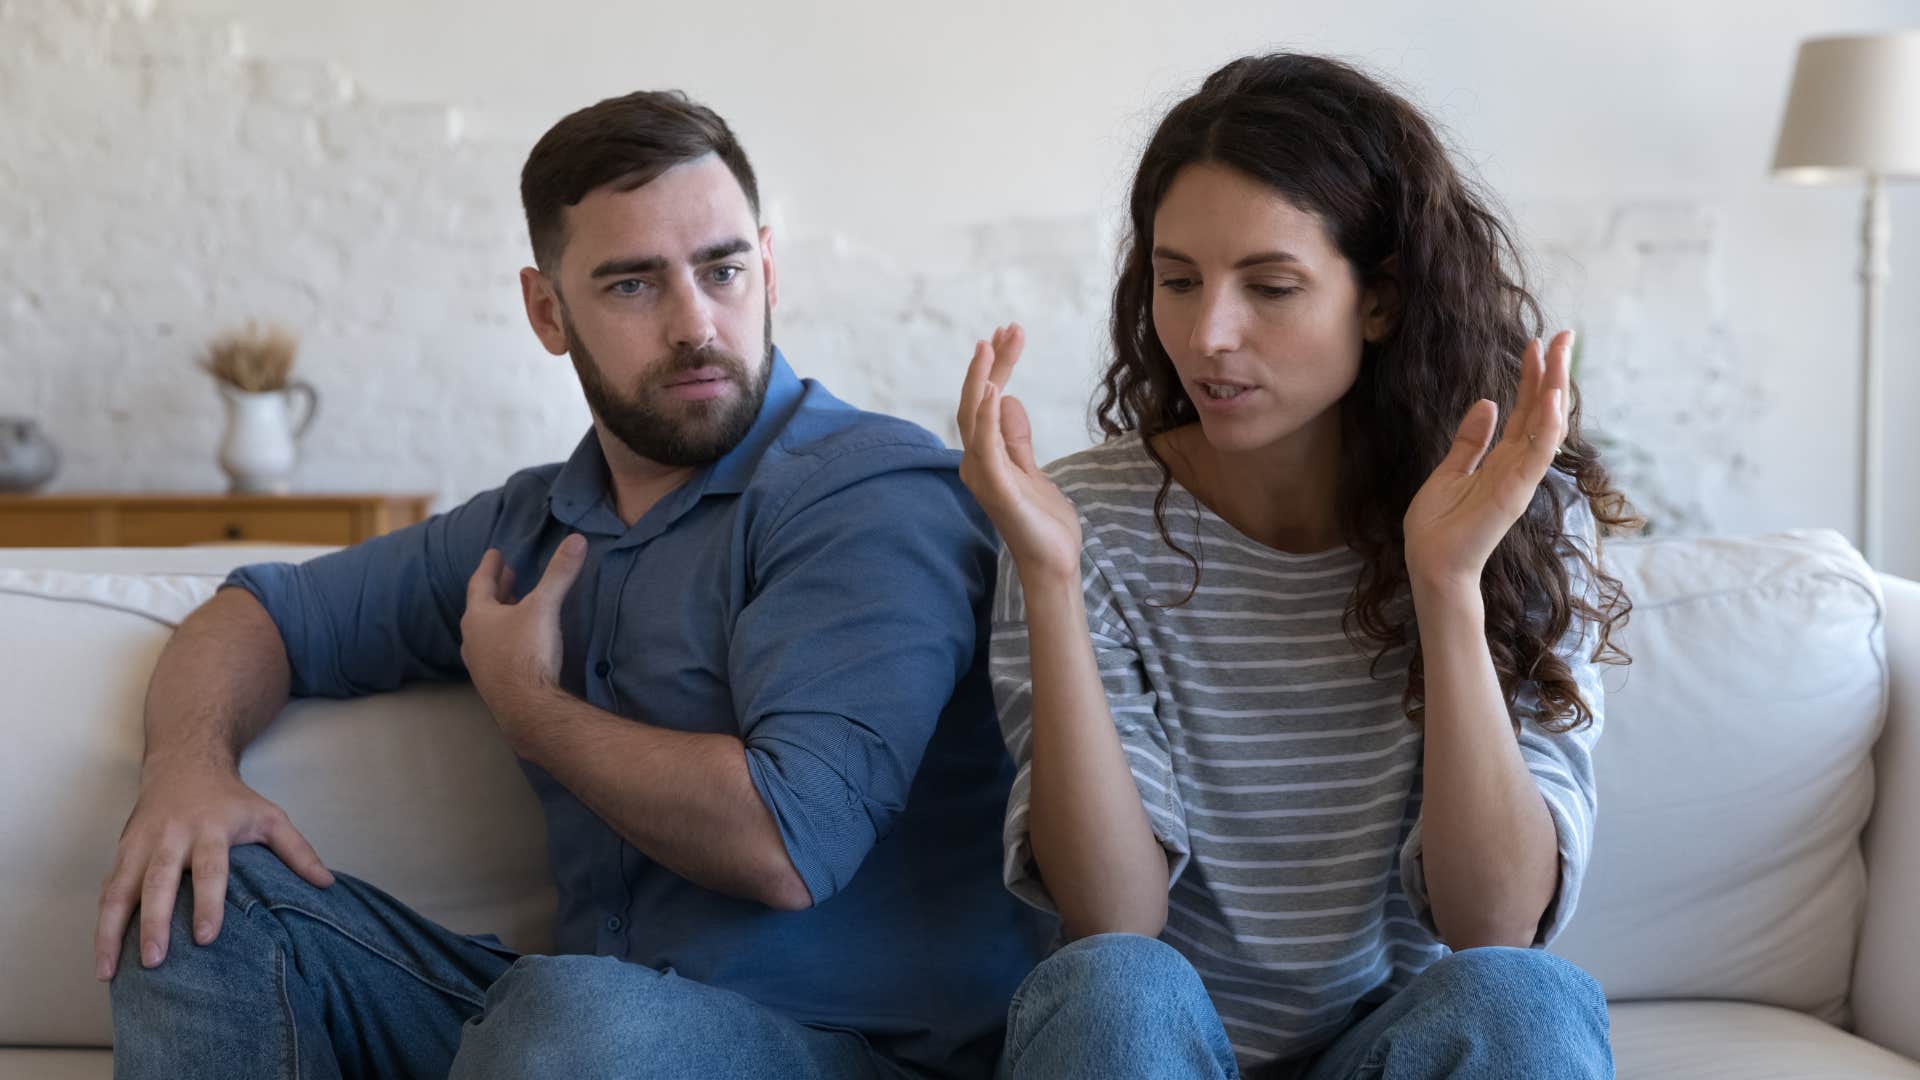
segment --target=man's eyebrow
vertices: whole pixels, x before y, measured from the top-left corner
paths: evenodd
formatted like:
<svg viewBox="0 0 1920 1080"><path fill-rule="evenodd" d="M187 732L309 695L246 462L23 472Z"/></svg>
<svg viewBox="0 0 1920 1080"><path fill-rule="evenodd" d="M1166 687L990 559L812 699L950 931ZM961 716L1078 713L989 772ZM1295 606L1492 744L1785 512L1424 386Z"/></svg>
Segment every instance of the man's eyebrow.
<svg viewBox="0 0 1920 1080"><path fill-rule="evenodd" d="M594 268L589 277L596 279L603 277L641 275L660 272L666 269L669 261L661 255L619 257L607 260ZM753 250L754 245L746 239L738 237L709 245L696 251L691 260L696 265L703 265Z"/></svg>
<svg viewBox="0 0 1920 1080"><path fill-rule="evenodd" d="M704 264L717 261L753 250L754 246L747 238L735 238L710 245L697 251L693 260L695 264Z"/></svg>
<svg viewBox="0 0 1920 1080"><path fill-rule="evenodd" d="M639 275L658 272L665 269L667 263L665 258L660 256L627 256L608 260L595 267L590 276L596 279L603 277L619 275Z"/></svg>

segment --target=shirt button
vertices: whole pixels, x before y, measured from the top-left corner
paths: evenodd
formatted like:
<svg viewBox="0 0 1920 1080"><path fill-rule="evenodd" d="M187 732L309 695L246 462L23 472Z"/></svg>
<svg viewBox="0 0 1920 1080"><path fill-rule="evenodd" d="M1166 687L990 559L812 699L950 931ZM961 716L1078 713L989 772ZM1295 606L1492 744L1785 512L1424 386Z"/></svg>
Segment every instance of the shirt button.
<svg viewBox="0 0 1920 1080"><path fill-rule="evenodd" d="M618 933L622 928L624 923L621 917L617 916L610 916L606 921L606 927L608 931Z"/></svg>
<svg viewBox="0 0 1920 1080"><path fill-rule="evenodd" d="M603 659L595 665L595 672L598 677L605 678L609 673L611 669L610 663Z"/></svg>

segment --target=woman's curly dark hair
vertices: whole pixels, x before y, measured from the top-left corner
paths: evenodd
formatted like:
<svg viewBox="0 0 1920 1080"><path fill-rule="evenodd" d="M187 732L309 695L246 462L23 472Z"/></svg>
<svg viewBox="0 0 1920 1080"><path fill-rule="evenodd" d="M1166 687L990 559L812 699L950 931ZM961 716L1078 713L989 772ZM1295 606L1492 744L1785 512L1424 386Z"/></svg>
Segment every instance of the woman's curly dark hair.
<svg viewBox="0 0 1920 1080"><path fill-rule="evenodd" d="M1476 399L1491 398L1505 418L1517 397L1520 353L1542 331L1539 305L1522 280L1521 260L1511 232L1475 186L1456 169L1432 124L1406 99L1349 64L1312 55L1278 54L1238 59L1217 71L1166 116L1145 150L1132 187L1111 327L1115 353L1095 409L1100 428L1109 438L1136 431L1163 474L1154 514L1163 540L1193 563L1196 589L1202 563L1170 536L1164 512L1173 474L1151 439L1198 418L1152 323L1153 218L1178 172L1195 163L1215 163L1243 172L1318 218L1363 285L1391 276L1398 303L1394 326L1382 340L1364 345L1357 381L1341 402L1340 527L1365 564L1346 608L1345 626L1356 646L1374 650L1376 669L1389 650L1412 639L1402 519L1415 494L1447 452L1461 420ZM1537 720L1551 731L1591 724L1593 713L1555 647L1576 618L1600 629L1593 659L1622 664L1628 659L1609 639L1631 610L1620 584L1564 532L1560 485L1543 482L1526 512L1492 553L1481 579L1488 645L1510 711L1524 682L1534 683L1544 709ZM1564 446L1552 467L1570 478L1601 527L1630 530L1640 524L1581 431L1577 394ZM1423 659L1416 639L1403 705L1416 722L1423 715ZM1584 569L1592 596L1575 589L1570 565Z"/></svg>

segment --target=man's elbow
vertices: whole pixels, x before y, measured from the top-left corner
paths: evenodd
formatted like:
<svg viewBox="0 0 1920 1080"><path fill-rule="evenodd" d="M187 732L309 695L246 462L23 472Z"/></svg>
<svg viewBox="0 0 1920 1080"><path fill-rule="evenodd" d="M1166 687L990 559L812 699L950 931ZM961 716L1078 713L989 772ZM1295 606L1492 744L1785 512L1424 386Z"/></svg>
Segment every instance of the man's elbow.
<svg viewBox="0 0 1920 1080"><path fill-rule="evenodd" d="M775 874L760 889L760 902L777 911L805 911L814 904L814 895L806 891L806 883L790 866L784 874Z"/></svg>
<svg viewBox="0 0 1920 1080"><path fill-rule="evenodd" d="M768 907L778 911L793 912L808 910L814 906L812 894L784 851L781 851L776 862L763 877L756 899Z"/></svg>

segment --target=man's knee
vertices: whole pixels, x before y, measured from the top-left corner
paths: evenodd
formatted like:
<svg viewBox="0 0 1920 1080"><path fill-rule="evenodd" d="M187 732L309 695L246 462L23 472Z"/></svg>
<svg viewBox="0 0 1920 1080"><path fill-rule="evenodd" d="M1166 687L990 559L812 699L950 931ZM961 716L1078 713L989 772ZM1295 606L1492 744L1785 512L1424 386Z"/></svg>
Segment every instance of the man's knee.
<svg viewBox="0 0 1920 1080"><path fill-rule="evenodd" d="M123 935L113 988L116 995L137 989L137 984L188 977L205 977L205 971L189 975L189 969L252 962L262 950L271 951L275 945L268 928L257 925L246 917L260 906L298 899L319 891L288 868L268 849L259 845L241 845L228 850L228 875L222 902L224 909L216 940L204 946L196 942L191 928L196 907L196 883L191 873L182 877L169 914L167 952L161 963L150 969L141 963L142 919L137 911Z"/></svg>
<svg viewBox="0 0 1920 1080"><path fill-rule="evenodd" d="M485 1011L466 1025L452 1075L463 1080L498 1077L640 1077L685 1075L689 1053L711 1040L724 1038L722 1017L713 1016L698 983L610 957L570 955L522 957L488 989Z"/></svg>
<svg viewBox="0 0 1920 1080"><path fill-rule="evenodd" d="M229 902L245 911L258 902L270 904L292 902L319 894L321 890L301 877L284 863L271 849L259 844L233 846L228 851L228 873L227 894Z"/></svg>
<svg viewBox="0 0 1920 1080"><path fill-rule="evenodd" d="M652 1011L674 996L663 987L669 977L653 969L604 956L578 955L532 955L519 958L488 991L488 1007L538 1002L538 1011L569 1019L601 1019L632 1023L634 1007L645 1004Z"/></svg>
<svg viewBox="0 0 1920 1080"><path fill-rule="evenodd" d="M221 989L237 989L244 985L259 993L272 989L255 976L274 970L273 955L278 945L269 932L234 905L230 890L218 934L212 942L202 944L194 940L192 929L195 902L192 880L183 881L175 895L168 923L166 949L159 963L150 967L143 963L143 923L138 911L122 936L118 964L109 987L118 1025L121 1015L154 1017L153 1002L189 1002L218 997Z"/></svg>

